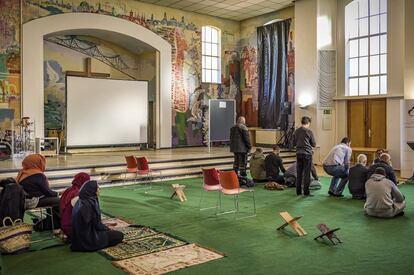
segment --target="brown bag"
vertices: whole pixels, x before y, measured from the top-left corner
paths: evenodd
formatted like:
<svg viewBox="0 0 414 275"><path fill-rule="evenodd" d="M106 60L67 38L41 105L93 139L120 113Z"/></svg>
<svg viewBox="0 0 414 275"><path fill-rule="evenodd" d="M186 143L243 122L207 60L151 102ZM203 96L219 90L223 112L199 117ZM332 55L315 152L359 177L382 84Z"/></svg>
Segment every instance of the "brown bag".
<svg viewBox="0 0 414 275"><path fill-rule="evenodd" d="M0 252L8 254L17 252L25 250L29 248L31 244L32 236L33 225L23 223L21 219L16 219L13 223L13 220L9 217L3 218L3 224L4 226L0 228ZM8 226L5 224L8 219L12 225Z"/></svg>
<svg viewBox="0 0 414 275"><path fill-rule="evenodd" d="M265 189L270 190L284 190L285 188L286 187L282 185L275 182L269 182L264 185L264 187Z"/></svg>

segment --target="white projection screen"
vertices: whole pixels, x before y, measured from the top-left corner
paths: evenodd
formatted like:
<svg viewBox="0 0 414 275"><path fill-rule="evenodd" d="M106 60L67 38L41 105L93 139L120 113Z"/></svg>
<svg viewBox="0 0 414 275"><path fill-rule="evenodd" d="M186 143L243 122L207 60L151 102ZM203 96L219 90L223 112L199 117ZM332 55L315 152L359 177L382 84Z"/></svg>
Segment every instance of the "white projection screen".
<svg viewBox="0 0 414 275"><path fill-rule="evenodd" d="M67 76L66 95L67 110L66 119L66 147L84 147L139 144L140 143L147 143L148 103L148 83L145 81L118 80Z"/></svg>

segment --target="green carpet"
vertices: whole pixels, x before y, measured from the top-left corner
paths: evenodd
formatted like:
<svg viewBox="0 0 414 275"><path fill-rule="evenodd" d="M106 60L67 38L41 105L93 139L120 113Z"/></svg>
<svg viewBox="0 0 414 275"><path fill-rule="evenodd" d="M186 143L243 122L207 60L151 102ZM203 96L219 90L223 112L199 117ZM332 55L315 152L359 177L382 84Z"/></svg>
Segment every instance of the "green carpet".
<svg viewBox="0 0 414 275"><path fill-rule="evenodd" d="M258 217L235 221L232 214L214 217L214 210L198 211L201 179L194 179L175 181L188 186L185 190L188 200L185 204L168 198L172 192L170 187L171 182L166 182L162 192L145 193L138 191L133 191L134 187L116 187L103 189L101 195L101 206L104 211L115 216L121 216L138 224L145 225L181 238L225 253L227 257L219 260L177 271L181 274L265 274L327 274L331 273L356 274L410 274L414 267L412 243L414 236L414 206L410 202L414 201L414 186L407 185L400 188L407 198L408 203L405 216L389 220L384 220L367 217L363 214L363 202L351 200L348 195L344 198L332 198L327 195L329 180L325 177L322 190L314 192L315 197L305 198L296 196L294 188L283 191L266 191L261 186L255 187ZM63 246L10 256L1 256L6 274L122 274L122 271L112 266L111 262L98 253L72 253L68 246ZM285 233L274 230L283 223L278 213L282 211L288 211L293 215L304 215L300 222L309 235L303 237L296 237L289 228ZM315 226L320 223L324 223L333 228L341 227L337 234L344 243L338 246L334 246L314 241L319 232ZM204 199L205 207L216 202L216 194L205 194ZM241 207L250 206L250 202L246 197L241 203ZM229 207L233 204L231 198L226 198L227 203L223 207Z"/></svg>

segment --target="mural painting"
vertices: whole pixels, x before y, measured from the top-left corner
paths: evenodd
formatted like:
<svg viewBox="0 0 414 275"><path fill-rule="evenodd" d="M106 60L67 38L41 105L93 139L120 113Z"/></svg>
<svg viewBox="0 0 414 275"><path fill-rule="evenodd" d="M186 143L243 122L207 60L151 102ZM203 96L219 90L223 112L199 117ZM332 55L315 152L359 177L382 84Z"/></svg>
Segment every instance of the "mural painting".
<svg viewBox="0 0 414 275"><path fill-rule="evenodd" d="M16 125L20 117L20 43L19 39L20 31L20 6L19 1L3 0L0 3L0 139L2 139L5 132L3 131L11 129L13 120Z"/></svg>
<svg viewBox="0 0 414 275"><path fill-rule="evenodd" d="M103 1L93 0L85 1L51 0L46 1L30 0L24 0L23 15L25 22L41 17L59 13L76 12L83 12L96 13L118 17L135 23L145 27L156 33L171 44L172 50L173 78L172 82L173 122L173 131L172 142L174 146L202 145L205 130L199 114L195 110L200 103L193 99L200 92L196 89L201 86L207 91L207 97L216 98L221 96L226 97L237 98L240 77L238 67L237 41L238 31L238 22L209 17L205 16L200 20L198 15L165 8L173 16L168 16L166 12L155 14L153 6L133 1L125 1L121 3L117 1ZM226 63L222 65L222 76L223 84L219 85L201 84L201 25L210 23L222 28L230 26L230 31L223 30L223 42L222 46L223 52L229 51L233 53ZM198 22L188 22L184 17L188 17Z"/></svg>

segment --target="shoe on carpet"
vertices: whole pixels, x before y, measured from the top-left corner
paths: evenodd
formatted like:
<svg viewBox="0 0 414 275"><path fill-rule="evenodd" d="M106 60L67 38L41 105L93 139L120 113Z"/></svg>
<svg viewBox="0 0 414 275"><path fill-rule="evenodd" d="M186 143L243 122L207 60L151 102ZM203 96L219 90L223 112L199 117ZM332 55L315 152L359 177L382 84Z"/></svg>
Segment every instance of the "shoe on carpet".
<svg viewBox="0 0 414 275"><path fill-rule="evenodd" d="M344 195L342 194L334 194L335 197L344 197Z"/></svg>
<svg viewBox="0 0 414 275"><path fill-rule="evenodd" d="M404 216L404 211L403 211L399 213L394 217Z"/></svg>
<svg viewBox="0 0 414 275"><path fill-rule="evenodd" d="M329 191L328 192L329 196L335 196L335 194L333 192Z"/></svg>

